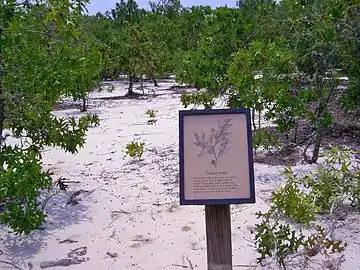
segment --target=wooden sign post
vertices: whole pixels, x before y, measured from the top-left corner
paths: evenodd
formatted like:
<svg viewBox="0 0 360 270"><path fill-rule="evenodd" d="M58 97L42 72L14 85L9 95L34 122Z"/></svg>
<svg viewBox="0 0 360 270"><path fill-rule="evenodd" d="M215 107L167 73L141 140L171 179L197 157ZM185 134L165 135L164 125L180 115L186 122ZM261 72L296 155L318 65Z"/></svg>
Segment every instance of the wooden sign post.
<svg viewBox="0 0 360 270"><path fill-rule="evenodd" d="M230 204L255 203L255 193L251 127L250 113L249 109L214 109L210 110L179 111L179 144L180 166L180 205L205 205L205 211L208 270L232 270L231 218L230 209Z"/></svg>

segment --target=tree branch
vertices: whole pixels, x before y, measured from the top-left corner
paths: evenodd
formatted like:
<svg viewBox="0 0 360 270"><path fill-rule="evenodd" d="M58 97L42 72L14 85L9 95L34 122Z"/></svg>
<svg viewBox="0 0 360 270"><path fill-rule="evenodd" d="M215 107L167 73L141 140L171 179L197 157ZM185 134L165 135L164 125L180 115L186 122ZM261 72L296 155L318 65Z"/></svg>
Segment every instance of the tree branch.
<svg viewBox="0 0 360 270"><path fill-rule="evenodd" d="M1 260L0 259L0 263L4 264L9 265L14 268L19 270L23 270L23 268L21 268L15 264L13 263Z"/></svg>

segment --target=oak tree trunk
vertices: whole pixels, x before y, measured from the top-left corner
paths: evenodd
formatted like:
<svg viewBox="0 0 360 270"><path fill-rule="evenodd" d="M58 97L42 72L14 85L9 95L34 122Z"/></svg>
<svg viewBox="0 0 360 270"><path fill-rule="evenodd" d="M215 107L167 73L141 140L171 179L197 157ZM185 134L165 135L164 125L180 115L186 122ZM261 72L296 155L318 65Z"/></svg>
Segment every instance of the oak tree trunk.
<svg viewBox="0 0 360 270"><path fill-rule="evenodd" d="M130 76L129 78L129 82L128 93L125 95L130 96L132 96L134 94L133 89L133 85L135 77L136 76Z"/></svg>
<svg viewBox="0 0 360 270"><path fill-rule="evenodd" d="M141 75L140 80L140 88L143 94L145 94L144 89L143 83L143 79Z"/></svg>
<svg viewBox="0 0 360 270"><path fill-rule="evenodd" d="M326 121L326 116L329 102L333 94L334 89L334 85L330 85L328 92L325 91L324 78L323 76L316 74L315 77L316 88L319 99L319 103L316 109L315 114L315 135L313 141L314 148L313 150L311 159L304 160L309 163L316 163L319 157L320 148L322 143L323 139L328 127Z"/></svg>
<svg viewBox="0 0 360 270"><path fill-rule="evenodd" d="M83 112L87 111L87 97L83 97L82 100L81 112Z"/></svg>
<svg viewBox="0 0 360 270"><path fill-rule="evenodd" d="M158 83L155 77L153 77L154 88L155 87L159 87Z"/></svg>

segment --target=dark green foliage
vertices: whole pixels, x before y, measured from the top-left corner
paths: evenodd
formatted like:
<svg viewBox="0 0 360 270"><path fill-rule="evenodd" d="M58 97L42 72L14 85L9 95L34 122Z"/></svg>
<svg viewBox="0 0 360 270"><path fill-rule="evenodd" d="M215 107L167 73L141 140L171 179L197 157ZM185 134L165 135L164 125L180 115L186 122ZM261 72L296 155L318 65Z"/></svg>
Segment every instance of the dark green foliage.
<svg viewBox="0 0 360 270"><path fill-rule="evenodd" d="M277 134L272 133L269 131L265 129L258 129L253 132L253 147L255 154L259 149L261 147L266 151L268 151L272 149L278 149L281 147L281 143L280 139Z"/></svg>
<svg viewBox="0 0 360 270"><path fill-rule="evenodd" d="M187 83L192 85L199 89L205 89L217 95L219 93L227 88L226 70L231 62L232 54L236 52L244 37L244 31L242 22L241 11L237 9L221 7L216 9L208 16L204 17L203 31L198 35L199 39L195 48L191 50L186 51L176 72L176 77L179 82Z"/></svg>
<svg viewBox="0 0 360 270"><path fill-rule="evenodd" d="M16 147L12 148L7 146L2 149L0 160L0 221L5 224L11 227L14 232L27 234L41 226L45 219L45 215L42 210L38 201L39 190L46 190L50 188L51 178L49 172L42 172L39 152L31 148L23 149Z"/></svg>
<svg viewBox="0 0 360 270"><path fill-rule="evenodd" d="M271 257L275 255L276 260L280 266L285 268L285 258L290 254L297 252L301 247L305 245L305 236L296 232L295 230L292 230L290 225L281 224L279 220L273 217L274 213L270 211L264 214L260 212L257 213L257 218L261 218L263 219L261 223L256 225L255 241L257 245L257 251L261 256L257 259L260 263L267 258L267 256Z"/></svg>
<svg viewBox="0 0 360 270"><path fill-rule="evenodd" d="M342 61L344 64L344 69L345 75L349 75L349 87L347 92L344 96L342 102L343 107L348 111L352 111L359 112L360 104L360 22L359 17L360 11L360 7L359 3L352 3L344 12L344 19L342 23L343 30L339 38L342 43Z"/></svg>
<svg viewBox="0 0 360 270"><path fill-rule="evenodd" d="M214 105L214 98L216 98L212 95L207 93L205 94L201 93L193 94L185 94L187 93L181 95L181 101L184 107L187 108L190 104L197 106L201 105L204 106L205 109L211 109Z"/></svg>
<svg viewBox="0 0 360 270"><path fill-rule="evenodd" d="M254 233L257 247L257 252L259 253L258 262L263 263L266 258L273 257L281 269L288 269L286 266L286 258L303 250L303 256L312 257L321 252L326 256L330 253L340 253L345 250L344 243L340 240L333 240L328 237L328 232L322 226L316 226L314 233L307 237L300 231L298 231L288 224L284 224L276 215L276 207L265 213L257 212L257 218L262 219L261 224L256 224Z"/></svg>
<svg viewBox="0 0 360 270"><path fill-rule="evenodd" d="M354 19L359 13L359 6L346 1L310 1L306 2L282 1L276 5L274 1L262 1L239 1L239 9L218 8L205 18L204 25L197 44L194 48L185 52L176 73L178 82L190 84L200 90L192 96L187 95L181 98L184 106L195 105L203 105L208 108L214 105L210 100L219 97L226 98L228 108L246 107L251 109L254 115L263 115L266 120L274 122L278 132L285 135L291 143L297 144L299 123L309 123L314 131L302 144L306 146L303 155L306 162L313 163L318 160L320 147L326 133L333 123L333 113L329 105L338 97L339 76L345 72L350 78L349 88L342 98L343 107L350 111L357 111L358 91L358 47L359 20ZM314 146L311 157L305 154L310 145ZM259 124L253 123L253 129L261 128L259 120ZM258 139L259 145L268 143Z"/></svg>
<svg viewBox="0 0 360 270"><path fill-rule="evenodd" d="M15 232L28 234L33 230L39 228L46 218L43 202L38 198L41 192L47 192L52 184L51 173L42 171L41 153L45 146L55 146L72 153L76 153L80 147L84 147L86 132L89 127L99 124L99 119L94 115L83 116L78 119L72 118L57 118L52 113L57 101L62 97L69 95L82 98L97 85L101 59L93 42L85 36L79 36L79 27L82 9L88 1L50 1L34 1L37 3L17 3L13 1L8 1L0 5L0 13L8 15L1 17L0 32L0 164L0 220ZM19 146L8 144L4 134L5 128L9 134L19 141Z"/></svg>

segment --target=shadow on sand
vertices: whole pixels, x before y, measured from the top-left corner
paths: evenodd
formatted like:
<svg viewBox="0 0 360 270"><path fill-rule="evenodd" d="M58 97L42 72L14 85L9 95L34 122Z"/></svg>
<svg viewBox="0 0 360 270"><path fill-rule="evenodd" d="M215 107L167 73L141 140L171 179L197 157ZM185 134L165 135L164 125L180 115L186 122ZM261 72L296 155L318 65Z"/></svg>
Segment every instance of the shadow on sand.
<svg viewBox="0 0 360 270"><path fill-rule="evenodd" d="M28 235L16 235L7 230L6 226L0 226L0 240L2 240L0 255L0 260L7 261L19 266L24 266L28 264L33 257L46 247L46 240L52 238L56 241L58 241L54 235L55 231L63 230L70 226L71 226L85 222L89 222L88 198L91 194L81 200L78 200L76 205L72 205L68 204L71 194L65 192L51 198L45 208L48 216L47 221L40 230L35 231ZM0 267L9 267L5 265L0 263ZM9 268L13 270L17 268Z"/></svg>

